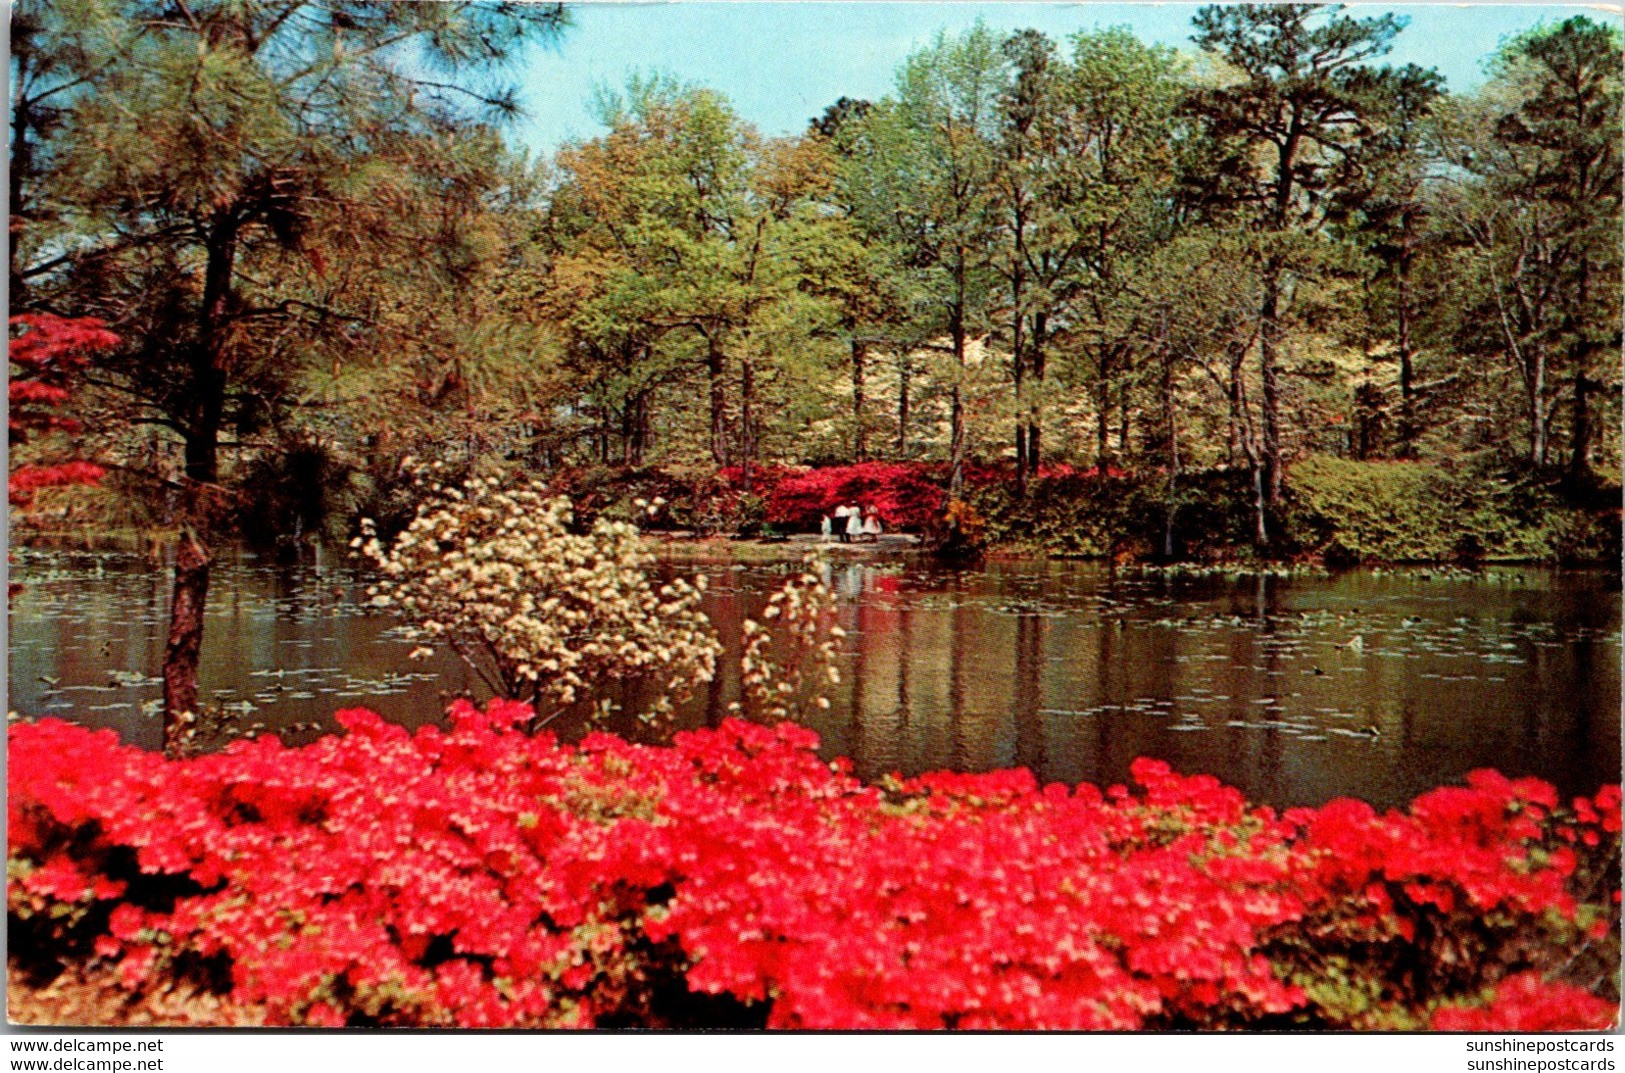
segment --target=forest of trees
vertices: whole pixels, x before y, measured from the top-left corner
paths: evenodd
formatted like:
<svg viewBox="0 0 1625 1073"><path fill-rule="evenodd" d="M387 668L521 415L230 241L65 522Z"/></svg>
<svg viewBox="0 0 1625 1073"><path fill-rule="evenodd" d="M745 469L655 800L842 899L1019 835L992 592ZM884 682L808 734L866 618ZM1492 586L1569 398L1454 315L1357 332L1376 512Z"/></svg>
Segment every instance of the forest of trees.
<svg viewBox="0 0 1625 1073"><path fill-rule="evenodd" d="M211 548L227 533L348 536L360 516L400 514L408 458L537 476L595 468L727 476L748 491L765 467L887 460L932 463L951 496L977 471L997 470L1017 500L1049 466L1161 474L1232 473L1257 548L1274 547L1293 463L1312 456L1425 463L1531 481L1570 498L1617 487L1620 412L1621 40L1615 26L1577 15L1505 42L1478 91L1449 93L1436 71L1383 64L1404 19L1292 4L1203 7L1185 49L1144 44L1127 30L944 34L906 59L887 97L837 100L793 136L764 137L713 90L649 74L595 101L605 132L535 160L513 147L521 124L511 61L536 41L570 41L565 7L506 3L381 4L276 0L20 0L13 20L9 282L12 314L98 319L118 339L76 378L74 442L37 435L15 452L14 466L67 451L101 468L101 487L67 502L105 526L179 530L170 709L191 704Z"/></svg>

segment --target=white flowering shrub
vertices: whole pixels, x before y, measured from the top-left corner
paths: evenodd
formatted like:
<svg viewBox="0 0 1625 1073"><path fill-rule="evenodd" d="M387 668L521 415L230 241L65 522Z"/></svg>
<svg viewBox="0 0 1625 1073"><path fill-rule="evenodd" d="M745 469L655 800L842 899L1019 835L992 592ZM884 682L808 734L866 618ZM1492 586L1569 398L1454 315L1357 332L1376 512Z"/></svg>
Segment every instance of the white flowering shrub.
<svg viewBox="0 0 1625 1073"><path fill-rule="evenodd" d="M791 577L769 601L762 616L773 628L751 619L744 620L741 659L741 700L730 706L734 712L760 721L803 720L815 709L829 709L827 690L841 682L836 660L838 642L846 632L834 622L836 611L833 593L820 577L822 563L816 555L808 556L801 573Z"/></svg>
<svg viewBox="0 0 1625 1073"><path fill-rule="evenodd" d="M596 695L603 709L612 705L605 693L613 686L638 682L652 697L642 716L657 717L713 677L721 648L699 606L705 580L660 582L649 573L655 559L644 551L635 526L601 519L585 533L571 532L572 510L569 500L550 496L538 482L513 487L477 477L458 487L430 485L413 521L386 548L369 520L352 546L378 569L381 578L368 589L373 603L401 617L415 640L452 649L495 693L510 699L532 701L542 722L576 702Z"/></svg>

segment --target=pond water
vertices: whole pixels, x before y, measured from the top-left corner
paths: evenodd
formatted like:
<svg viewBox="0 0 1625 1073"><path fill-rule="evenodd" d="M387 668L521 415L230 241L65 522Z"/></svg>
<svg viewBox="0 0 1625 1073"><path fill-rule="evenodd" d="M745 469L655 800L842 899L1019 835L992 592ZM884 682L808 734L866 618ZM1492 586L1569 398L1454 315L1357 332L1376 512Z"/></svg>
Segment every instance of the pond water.
<svg viewBox="0 0 1625 1073"><path fill-rule="evenodd" d="M830 755L851 755L861 776L1026 766L1045 780L1116 782L1137 755L1161 757L1183 772L1210 772L1260 802L1289 807L1353 795L1389 807L1481 766L1548 779L1572 794L1620 779L1620 596L1617 576L1501 567L1473 577L1420 570L1289 576L1117 574L1095 563L997 562L966 572L939 571L901 554L834 563L829 569L844 628L842 683L812 724ZM435 720L450 697L478 690L468 671L449 655L412 663L396 622L364 608L364 584L334 557L282 567L246 555L221 561L212 583L202 670L202 692L246 729L259 724L295 742L334 728L333 710L364 705L408 726ZM149 749L160 743L159 680L168 598L168 572L138 554L23 551L12 565L9 708L25 716L53 715L115 730ZM723 555L665 568L710 576L706 608L729 650L719 680L679 712L678 726L714 724L736 696L739 630L796 565L736 563ZM608 729L649 736L630 717Z"/></svg>

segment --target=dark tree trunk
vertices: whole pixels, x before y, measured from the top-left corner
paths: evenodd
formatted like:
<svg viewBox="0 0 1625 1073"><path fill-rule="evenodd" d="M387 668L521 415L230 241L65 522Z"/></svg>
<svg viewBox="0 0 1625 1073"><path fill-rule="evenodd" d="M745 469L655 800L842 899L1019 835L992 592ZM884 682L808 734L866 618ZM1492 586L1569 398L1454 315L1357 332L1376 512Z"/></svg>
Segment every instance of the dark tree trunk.
<svg viewBox="0 0 1625 1073"><path fill-rule="evenodd" d="M185 441L185 472L190 481L213 485L218 476L218 447L226 394L226 334L236 250L236 226L233 220L218 225L211 233L208 248L200 336L190 361L191 396Z"/></svg>
<svg viewBox="0 0 1625 1073"><path fill-rule="evenodd" d="M1109 375L1106 355L1103 350L1100 355L1095 400L1097 413L1096 432L1096 467L1103 471L1111 461L1109 442L1111 399L1109 389Z"/></svg>
<svg viewBox="0 0 1625 1073"><path fill-rule="evenodd" d="M1259 463L1262 468L1264 509L1266 513L1274 510L1279 500L1283 477L1280 420L1280 390L1277 357L1281 337L1280 304L1284 265L1280 254L1271 254L1263 274L1263 296L1260 313L1260 363L1262 439ZM1273 228L1278 234L1287 230L1289 214L1294 195L1296 152L1303 136L1295 108L1292 127L1278 150L1273 220ZM1259 517L1260 544L1267 533L1265 517Z"/></svg>
<svg viewBox="0 0 1625 1073"><path fill-rule="evenodd" d="M1023 275L1018 269L1014 275L1012 293L1014 312L1012 323L1012 370L1015 418L1016 488L1018 496L1026 497L1029 466L1027 431L1028 405L1024 392L1027 368L1027 356L1025 348L1025 315L1022 305Z"/></svg>
<svg viewBox="0 0 1625 1073"><path fill-rule="evenodd" d="M1041 436L1042 422L1042 395L1046 371L1046 358L1045 347L1047 332L1047 317L1040 313L1035 315L1032 335L1028 347L1028 363L1032 376L1033 399L1028 409L1026 456L1031 476L1036 476L1042 464Z"/></svg>
<svg viewBox="0 0 1625 1073"><path fill-rule="evenodd" d="M1408 250L1402 252L1398 264L1398 349L1400 365L1400 411L1397 458L1409 460L1415 457L1415 443L1418 433L1416 420L1413 357L1411 338L1411 315L1409 289L1410 257ZM1409 218L1408 213L1405 222L1406 239L1401 240L1408 242Z"/></svg>
<svg viewBox="0 0 1625 1073"><path fill-rule="evenodd" d="M899 459L906 459L908 455L908 429L910 417L910 400L912 370L910 357L905 346L898 351L898 371L899 379L898 402L898 416L896 450Z"/></svg>
<svg viewBox="0 0 1625 1073"><path fill-rule="evenodd" d="M642 466L648 431L648 411L646 390L627 394L622 411L622 465L629 467Z"/></svg>
<svg viewBox="0 0 1625 1073"><path fill-rule="evenodd" d="M1589 459L1589 450L1591 435L1591 424L1589 408L1589 396L1596 383L1585 376L1583 361L1578 361L1575 368L1572 389L1573 394L1570 454L1567 470L1567 478L1571 487L1578 489L1585 485L1590 472Z"/></svg>
<svg viewBox="0 0 1625 1073"><path fill-rule="evenodd" d="M184 743L186 720L198 712L198 677L211 561L208 550L191 530L183 530L177 545L169 628L162 671L165 712L164 729L164 748L171 756L178 755Z"/></svg>
<svg viewBox="0 0 1625 1073"><path fill-rule="evenodd" d="M1255 523L1255 545L1261 549L1267 547L1269 540L1267 486L1262 462L1247 425L1242 371L1246 355L1246 346L1237 344L1232 346L1229 358L1229 441L1227 449L1227 461L1233 465L1239 457L1245 459L1250 469L1254 493Z"/></svg>
<svg viewBox="0 0 1625 1073"><path fill-rule="evenodd" d="M1168 349L1163 347L1160 390L1167 471L1167 493L1165 499L1163 546L1162 554L1165 561L1171 561L1175 556L1175 541L1178 482L1181 462L1178 439L1177 408L1175 393L1174 361Z"/></svg>
<svg viewBox="0 0 1625 1073"><path fill-rule="evenodd" d="M853 401L854 435L853 444L853 460L860 463L867 460L867 453L865 423L866 364L868 351L868 341L855 337L851 341L854 392Z"/></svg>
<svg viewBox="0 0 1625 1073"><path fill-rule="evenodd" d="M957 498L962 491L965 454L965 435L962 378L965 367L966 334L962 306L956 306L951 319L950 332L956 366L951 395L949 473L949 488L950 496Z"/></svg>
<svg viewBox="0 0 1625 1073"><path fill-rule="evenodd" d="M643 465L647 452L653 445L653 434L650 418L650 392L645 390L639 392L636 398L636 418L633 429L634 435L634 461L637 466Z"/></svg>
<svg viewBox="0 0 1625 1073"><path fill-rule="evenodd" d="M164 724L166 748L177 749L184 730L183 716L198 714L198 677L211 559L205 540L211 531L218 480L218 443L225 402L227 329L239 223L231 208L224 208L211 222L206 243L205 279L198 341L192 349L189 369L191 396L184 447L185 481L182 534L177 548L170 620L162 673L164 684Z"/></svg>
<svg viewBox="0 0 1625 1073"><path fill-rule="evenodd" d="M1227 390L1228 412L1228 437L1226 445L1226 465L1235 465L1238 458L1246 456L1243 440L1243 394L1242 365L1245 353L1236 347L1230 358Z"/></svg>
<svg viewBox="0 0 1625 1073"><path fill-rule="evenodd" d="M9 180L9 236L8 253L9 305L14 314L24 306L25 287L19 256L19 240L25 227L24 183L33 170L33 147L31 135L31 104L19 87L12 111L12 138ZM25 40L13 39L14 86L20 87L26 82L29 54ZM20 31L22 20L14 19L13 32Z"/></svg>
<svg viewBox="0 0 1625 1073"><path fill-rule="evenodd" d="M752 491L752 468L755 451L754 424L754 364L748 352L741 362L741 421L739 450L743 484L747 492Z"/></svg>
<svg viewBox="0 0 1625 1073"><path fill-rule="evenodd" d="M1270 542L1268 519L1269 513L1264 472L1261 462L1254 462L1252 472L1255 500L1255 543L1260 549L1267 548Z"/></svg>
<svg viewBox="0 0 1625 1073"><path fill-rule="evenodd" d="M707 335L707 351L706 364L709 387L711 453L717 467L727 466L726 390L725 385L725 356L719 334Z"/></svg>
<svg viewBox="0 0 1625 1073"><path fill-rule="evenodd" d="M622 402L620 426L621 454L621 465L625 468L633 467L635 454L633 423L635 419L633 398L627 394Z"/></svg>
<svg viewBox="0 0 1625 1073"><path fill-rule="evenodd" d="M966 363L967 328L965 322L968 290L966 250L962 248L957 251L954 267L955 292L953 305L950 311L949 329L955 363L954 378L951 394L949 471L949 495L956 499L962 491L966 444L963 396L963 381Z"/></svg>
<svg viewBox="0 0 1625 1073"><path fill-rule="evenodd" d="M1262 417L1262 447L1260 460L1263 472L1265 504L1272 510L1279 499L1282 479L1280 422L1279 417L1280 393L1277 358L1280 335L1279 309L1280 289L1280 267L1272 263L1266 271L1263 299L1260 314L1260 370Z"/></svg>
<svg viewBox="0 0 1625 1073"><path fill-rule="evenodd" d="M1019 385L1016 390L1017 398L1017 408L1015 416L1014 444L1015 448L1015 482L1016 494L1020 497L1025 497L1028 491L1029 469L1028 451L1029 447L1027 421L1028 414L1020 399L1020 390Z"/></svg>
<svg viewBox="0 0 1625 1073"><path fill-rule="evenodd" d="M1530 463L1537 468L1545 468L1548 455L1548 427L1542 404L1546 394L1546 355L1544 345L1537 342L1534 347L1533 372L1526 390L1527 405L1530 423Z"/></svg>
<svg viewBox="0 0 1625 1073"><path fill-rule="evenodd" d="M1573 345L1570 360L1573 367L1570 457L1568 461L1566 480L1572 489L1581 489L1586 483L1589 476L1589 450L1591 435L1589 395L1593 389L1600 386L1586 376L1586 368L1593 349L1586 339L1578 338ZM1590 271L1590 261L1587 256L1580 259L1577 310L1584 310L1588 304ZM1579 334L1578 317L1572 314L1568 319L1570 335Z"/></svg>

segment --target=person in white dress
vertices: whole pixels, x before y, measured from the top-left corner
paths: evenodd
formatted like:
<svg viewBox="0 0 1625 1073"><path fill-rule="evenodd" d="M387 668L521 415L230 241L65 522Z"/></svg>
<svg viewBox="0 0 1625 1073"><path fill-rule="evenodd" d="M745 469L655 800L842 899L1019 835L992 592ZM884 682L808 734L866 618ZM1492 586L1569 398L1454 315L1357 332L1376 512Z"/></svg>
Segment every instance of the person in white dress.
<svg viewBox="0 0 1625 1073"><path fill-rule="evenodd" d="M831 541L833 536L833 530L832 521L829 515L826 514L821 516L820 543L827 543Z"/></svg>
<svg viewBox="0 0 1625 1073"><path fill-rule="evenodd" d="M847 512L845 532L848 543L853 542L864 533L864 529L861 509L855 506L846 507Z"/></svg>
<svg viewBox="0 0 1625 1073"><path fill-rule="evenodd" d="M862 530L865 536L876 543L883 530L883 528L877 509L871 506L868 510L863 522Z"/></svg>

